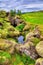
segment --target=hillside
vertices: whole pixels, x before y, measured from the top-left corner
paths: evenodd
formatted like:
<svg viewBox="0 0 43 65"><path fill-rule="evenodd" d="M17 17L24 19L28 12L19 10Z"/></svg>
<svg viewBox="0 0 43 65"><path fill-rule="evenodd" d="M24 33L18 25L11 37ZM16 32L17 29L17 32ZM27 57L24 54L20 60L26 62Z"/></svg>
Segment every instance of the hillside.
<svg viewBox="0 0 43 65"><path fill-rule="evenodd" d="M34 12L26 13L22 14L21 17L23 19L27 22L29 22L33 24L43 24L43 11L37 11L39 12Z"/></svg>
<svg viewBox="0 0 43 65"><path fill-rule="evenodd" d="M39 62L39 64L42 63L43 59L42 56L43 58L43 12L39 11L41 12L34 12L21 14L20 10L17 15L17 13L14 12L16 11L5 12L7 11L0 11L0 65L37 65ZM38 49L39 47L39 51Z"/></svg>

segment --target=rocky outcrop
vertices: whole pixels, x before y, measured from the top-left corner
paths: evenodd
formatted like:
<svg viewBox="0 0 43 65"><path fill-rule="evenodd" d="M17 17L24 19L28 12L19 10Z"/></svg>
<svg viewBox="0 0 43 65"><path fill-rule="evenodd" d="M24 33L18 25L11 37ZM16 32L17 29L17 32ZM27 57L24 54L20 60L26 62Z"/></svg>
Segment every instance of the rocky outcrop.
<svg viewBox="0 0 43 65"><path fill-rule="evenodd" d="M4 39L0 39L0 49L3 50L10 48L12 45L12 43L11 42Z"/></svg>
<svg viewBox="0 0 43 65"><path fill-rule="evenodd" d="M17 42L8 41L10 40L0 39L0 50L6 51L11 54L14 53L14 47L16 43Z"/></svg>
<svg viewBox="0 0 43 65"><path fill-rule="evenodd" d="M0 50L0 65L10 65L11 61L11 58L10 54L4 51Z"/></svg>
<svg viewBox="0 0 43 65"><path fill-rule="evenodd" d="M8 30L8 36L13 37L18 37L20 34L20 32L16 29L14 27L10 27Z"/></svg>
<svg viewBox="0 0 43 65"><path fill-rule="evenodd" d="M34 32L34 37L40 38L40 36L41 34L38 26L37 25L34 29L33 34Z"/></svg>
<svg viewBox="0 0 43 65"><path fill-rule="evenodd" d="M22 23L24 23L24 21L19 18L21 17L15 16L15 18L9 17L9 20L12 26L13 25L15 27Z"/></svg>
<svg viewBox="0 0 43 65"><path fill-rule="evenodd" d="M39 38L40 38L40 34L41 36L40 31L37 26L35 29L34 27L34 30L30 32L26 35L26 40L30 40L31 41L30 39L34 37Z"/></svg>
<svg viewBox="0 0 43 65"><path fill-rule="evenodd" d="M26 55L31 57L33 59L37 59L38 57L38 55L33 44L34 43L27 41L29 42L27 42L24 44L16 44L15 48L17 52L19 52L21 54L25 53Z"/></svg>
<svg viewBox="0 0 43 65"><path fill-rule="evenodd" d="M17 37L21 34L20 33L19 31L9 31L9 34L8 35L13 38L16 37Z"/></svg>
<svg viewBox="0 0 43 65"><path fill-rule="evenodd" d="M43 57L43 41L40 41L36 46L36 50L38 54L42 57Z"/></svg>
<svg viewBox="0 0 43 65"><path fill-rule="evenodd" d="M39 58L38 60L37 58L35 65L43 65L43 58Z"/></svg>
<svg viewBox="0 0 43 65"><path fill-rule="evenodd" d="M40 38L41 42L43 39L43 35L41 35Z"/></svg>
<svg viewBox="0 0 43 65"><path fill-rule="evenodd" d="M24 28L23 27L23 31L28 31L30 29L30 25L26 24Z"/></svg>

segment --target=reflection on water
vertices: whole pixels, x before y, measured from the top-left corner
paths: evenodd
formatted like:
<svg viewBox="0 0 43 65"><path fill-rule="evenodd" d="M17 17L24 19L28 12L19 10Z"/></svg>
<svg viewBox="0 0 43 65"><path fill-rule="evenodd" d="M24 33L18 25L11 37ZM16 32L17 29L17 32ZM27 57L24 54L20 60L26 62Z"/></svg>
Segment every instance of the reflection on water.
<svg viewBox="0 0 43 65"><path fill-rule="evenodd" d="M23 36L19 36L18 39L18 43L24 43L24 37Z"/></svg>

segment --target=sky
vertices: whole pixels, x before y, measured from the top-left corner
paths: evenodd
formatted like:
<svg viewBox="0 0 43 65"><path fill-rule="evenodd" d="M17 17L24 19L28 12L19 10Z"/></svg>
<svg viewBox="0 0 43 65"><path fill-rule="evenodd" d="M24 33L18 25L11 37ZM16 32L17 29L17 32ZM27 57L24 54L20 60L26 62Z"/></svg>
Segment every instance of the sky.
<svg viewBox="0 0 43 65"><path fill-rule="evenodd" d="M13 9L13 10L16 9L17 10L21 10L23 12L29 12L34 11L43 10L43 0L0 0L0 10L4 10L9 11Z"/></svg>

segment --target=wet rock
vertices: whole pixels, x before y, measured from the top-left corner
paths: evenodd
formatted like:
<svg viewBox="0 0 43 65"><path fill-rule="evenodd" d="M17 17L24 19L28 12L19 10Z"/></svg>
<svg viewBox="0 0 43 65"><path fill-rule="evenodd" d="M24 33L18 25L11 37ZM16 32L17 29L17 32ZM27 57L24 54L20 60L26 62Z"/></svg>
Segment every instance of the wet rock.
<svg viewBox="0 0 43 65"><path fill-rule="evenodd" d="M43 58L39 58L38 60L37 58L35 65L43 65Z"/></svg>
<svg viewBox="0 0 43 65"><path fill-rule="evenodd" d="M36 46L36 50L38 54L42 57L43 57L43 41L40 41Z"/></svg>

